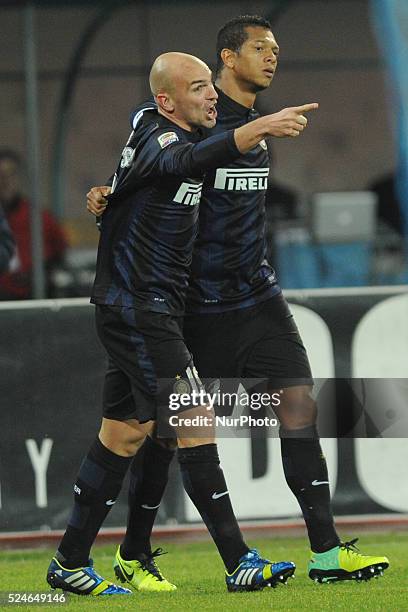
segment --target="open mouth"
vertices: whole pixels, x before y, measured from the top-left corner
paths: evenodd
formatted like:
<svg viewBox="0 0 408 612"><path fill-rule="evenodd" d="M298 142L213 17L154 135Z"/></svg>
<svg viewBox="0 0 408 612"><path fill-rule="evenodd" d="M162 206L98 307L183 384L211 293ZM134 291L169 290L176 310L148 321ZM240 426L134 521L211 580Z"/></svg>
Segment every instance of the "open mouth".
<svg viewBox="0 0 408 612"><path fill-rule="evenodd" d="M208 118L212 120L217 118L217 113L216 106L214 105L210 107L209 108L207 111Z"/></svg>

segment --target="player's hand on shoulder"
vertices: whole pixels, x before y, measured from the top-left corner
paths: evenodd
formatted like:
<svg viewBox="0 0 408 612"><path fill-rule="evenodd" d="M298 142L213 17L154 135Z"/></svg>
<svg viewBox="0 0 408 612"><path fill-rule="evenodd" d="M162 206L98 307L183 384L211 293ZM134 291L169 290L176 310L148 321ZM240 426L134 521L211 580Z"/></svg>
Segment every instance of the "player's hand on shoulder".
<svg viewBox="0 0 408 612"><path fill-rule="evenodd" d="M107 186L99 186L91 188L87 195L87 210L95 216L99 216L103 214L108 203L108 201L104 198L111 193L111 187Z"/></svg>
<svg viewBox="0 0 408 612"><path fill-rule="evenodd" d="M297 137L305 128L308 121L304 114L302 114L318 108L318 103L310 103L304 105L285 108L278 112L265 117L266 121L266 128L269 135L271 136L283 138L284 137Z"/></svg>

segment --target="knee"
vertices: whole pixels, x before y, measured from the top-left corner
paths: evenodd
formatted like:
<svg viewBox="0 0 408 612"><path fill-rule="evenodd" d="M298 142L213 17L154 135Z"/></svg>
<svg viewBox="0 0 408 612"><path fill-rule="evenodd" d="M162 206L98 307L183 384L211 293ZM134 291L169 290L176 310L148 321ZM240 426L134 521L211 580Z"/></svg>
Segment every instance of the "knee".
<svg viewBox="0 0 408 612"><path fill-rule="evenodd" d="M314 426L317 420L317 406L315 400L311 397L312 388L308 386L300 386L298 387L286 388L281 395L281 402L275 411L283 428L287 430L304 428Z"/></svg>
<svg viewBox="0 0 408 612"><path fill-rule="evenodd" d="M143 443L149 430L143 426L138 426L130 425L126 422L110 421L104 420L99 433L99 438L103 445L115 454L125 457L131 457L135 455Z"/></svg>
<svg viewBox="0 0 408 612"><path fill-rule="evenodd" d="M178 423L175 427L175 431L177 436L177 443L179 448L184 448L200 446L208 444L213 444L215 441L215 431L214 412L202 406L187 410L179 415Z"/></svg>
<svg viewBox="0 0 408 612"><path fill-rule="evenodd" d="M145 434L136 435L132 434L133 435L124 436L120 438L113 440L105 441L101 436L100 438L103 444L110 450L114 453L123 457L132 457L136 454L146 438Z"/></svg>
<svg viewBox="0 0 408 612"><path fill-rule="evenodd" d="M119 454L125 457L131 457L135 455L138 451L142 445L146 437L145 433L139 435L133 435L121 440L118 444L120 447L120 452L116 451L118 455Z"/></svg>

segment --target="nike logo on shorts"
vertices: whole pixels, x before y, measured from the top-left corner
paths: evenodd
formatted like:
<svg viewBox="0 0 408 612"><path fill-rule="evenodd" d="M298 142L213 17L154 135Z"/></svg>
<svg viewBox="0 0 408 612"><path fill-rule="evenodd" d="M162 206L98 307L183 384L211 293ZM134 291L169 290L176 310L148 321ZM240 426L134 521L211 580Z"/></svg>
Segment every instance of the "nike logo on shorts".
<svg viewBox="0 0 408 612"><path fill-rule="evenodd" d="M213 493L212 498L214 500L216 500L223 496L227 495L230 492L226 491L225 492L219 493Z"/></svg>
<svg viewBox="0 0 408 612"><path fill-rule="evenodd" d="M106 505L110 506L115 504L116 502L116 500L115 500L109 499L111 500L106 501Z"/></svg>
<svg viewBox="0 0 408 612"><path fill-rule="evenodd" d="M318 486L323 484L327 484L328 486L329 482L327 481L321 481L315 480L312 482L312 486Z"/></svg>
<svg viewBox="0 0 408 612"><path fill-rule="evenodd" d="M158 505L154 506L150 506L146 504L142 504L141 507L145 509L152 510L159 508L160 504L160 502Z"/></svg>

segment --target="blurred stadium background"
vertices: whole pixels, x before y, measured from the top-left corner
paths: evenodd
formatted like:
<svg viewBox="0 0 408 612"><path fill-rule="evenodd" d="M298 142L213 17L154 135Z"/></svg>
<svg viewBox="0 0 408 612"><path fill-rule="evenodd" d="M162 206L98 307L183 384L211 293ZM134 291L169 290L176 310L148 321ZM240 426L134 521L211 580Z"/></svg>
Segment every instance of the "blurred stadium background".
<svg viewBox="0 0 408 612"><path fill-rule="evenodd" d="M104 357L93 333L92 308L87 304L98 239L95 222L85 210L85 195L90 186L103 184L113 171L128 131L130 109L149 95L147 78L152 61L161 51L176 50L194 53L214 67L216 33L225 21L238 14L258 13L270 18L281 49L279 68L270 90L260 95L259 111L265 113L312 101L321 103L306 134L298 141L273 141L272 178L268 198L270 255L294 311L311 357L314 374L321 379L387 379L391 386L384 391L384 415L365 411L371 390L364 386L363 397L346 383L336 388L333 415L347 404L349 419L324 442L333 483L334 509L339 516L359 515L359 524L402 525L408 513L408 483L399 479L407 460L408 296L408 161L408 7L405 0L324 0L161 2L116 1L24 2L0 2L1 37L0 42L0 148L14 148L26 161L25 192L32 202L33 298L46 298L41 248L40 209L49 209L65 227L70 244L64 264L54 272L52 301L8 302L0 303L0 419L2 435L0 458L0 532L5 537L12 532L63 528L70 508L70 486L81 458L98 423ZM219 441L239 518L263 520L270 527L272 518L296 523L300 512L284 482L276 439L254 443L249 436ZM176 471L158 520L160 524L195 523L198 518L181 490ZM109 526L123 526L126 510L124 503L109 517ZM65 474L67 486L60 490L61 472ZM269 498L260 493L266 487L274 492Z"/></svg>

